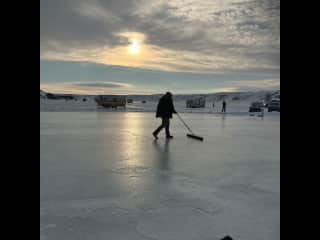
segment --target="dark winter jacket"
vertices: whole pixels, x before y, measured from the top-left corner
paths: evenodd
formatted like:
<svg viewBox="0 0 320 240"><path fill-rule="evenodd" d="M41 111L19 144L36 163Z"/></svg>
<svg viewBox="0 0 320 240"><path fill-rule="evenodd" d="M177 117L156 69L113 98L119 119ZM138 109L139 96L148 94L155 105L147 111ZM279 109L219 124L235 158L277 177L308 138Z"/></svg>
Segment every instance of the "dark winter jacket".
<svg viewBox="0 0 320 240"><path fill-rule="evenodd" d="M160 98L157 108L156 117L167 118L172 118L172 113L177 113L175 109L174 109L172 97L167 95L165 95Z"/></svg>
<svg viewBox="0 0 320 240"><path fill-rule="evenodd" d="M224 100L222 104L223 104L223 107L226 107L226 102Z"/></svg>

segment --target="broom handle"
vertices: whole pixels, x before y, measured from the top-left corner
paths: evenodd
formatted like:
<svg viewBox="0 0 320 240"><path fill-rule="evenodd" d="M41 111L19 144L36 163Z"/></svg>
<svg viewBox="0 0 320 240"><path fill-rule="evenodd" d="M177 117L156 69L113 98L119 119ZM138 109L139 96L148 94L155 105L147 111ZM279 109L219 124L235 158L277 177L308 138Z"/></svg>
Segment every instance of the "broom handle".
<svg viewBox="0 0 320 240"><path fill-rule="evenodd" d="M192 130L190 128L184 121L178 113L176 113L178 117L188 130L193 134L194 134Z"/></svg>

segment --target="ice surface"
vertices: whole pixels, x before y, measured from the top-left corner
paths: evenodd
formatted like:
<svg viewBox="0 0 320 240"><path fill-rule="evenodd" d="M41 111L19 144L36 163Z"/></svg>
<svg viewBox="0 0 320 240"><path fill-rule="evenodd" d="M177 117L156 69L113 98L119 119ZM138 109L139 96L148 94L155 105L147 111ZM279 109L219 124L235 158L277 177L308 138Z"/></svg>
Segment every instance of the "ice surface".
<svg viewBox="0 0 320 240"><path fill-rule="evenodd" d="M195 133L204 137L204 142L188 138L184 127L175 115L171 123L171 129L174 139L168 141L164 140L164 132L160 133L158 141L154 141L151 133L159 124L159 119L154 119L154 113L132 112L40 112L40 136L41 140L40 163L40 239L52 240L90 239L94 240L119 239L155 239L172 240L181 239L218 240L227 235L231 236L236 240L280 240L280 132L280 116L276 114L261 118L244 115L198 114L182 113L181 115Z"/></svg>

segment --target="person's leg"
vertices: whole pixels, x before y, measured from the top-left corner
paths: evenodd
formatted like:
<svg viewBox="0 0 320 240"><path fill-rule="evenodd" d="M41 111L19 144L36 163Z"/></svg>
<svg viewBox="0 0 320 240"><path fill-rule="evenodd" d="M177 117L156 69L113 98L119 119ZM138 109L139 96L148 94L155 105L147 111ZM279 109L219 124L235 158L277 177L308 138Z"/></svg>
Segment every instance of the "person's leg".
<svg viewBox="0 0 320 240"><path fill-rule="evenodd" d="M166 119L164 119L164 125L166 133L166 137L168 138L172 138L172 136L170 134L170 129L169 131L170 123L170 119L168 118Z"/></svg>
<svg viewBox="0 0 320 240"><path fill-rule="evenodd" d="M164 126L164 119L162 119L162 122L160 126L153 132L153 135L156 139L158 134L160 131L161 131Z"/></svg>

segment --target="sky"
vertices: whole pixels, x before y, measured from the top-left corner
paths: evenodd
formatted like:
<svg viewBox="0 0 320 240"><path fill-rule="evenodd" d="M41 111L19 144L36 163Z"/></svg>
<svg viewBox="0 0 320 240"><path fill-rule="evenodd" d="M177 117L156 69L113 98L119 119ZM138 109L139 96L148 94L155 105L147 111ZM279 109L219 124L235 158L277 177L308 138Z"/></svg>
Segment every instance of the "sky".
<svg viewBox="0 0 320 240"><path fill-rule="evenodd" d="M40 89L51 92L89 94L150 94L171 91L175 93L207 93L227 91L251 91L280 89L280 0L116 0L40 0Z"/></svg>

